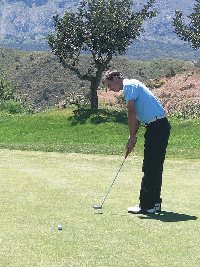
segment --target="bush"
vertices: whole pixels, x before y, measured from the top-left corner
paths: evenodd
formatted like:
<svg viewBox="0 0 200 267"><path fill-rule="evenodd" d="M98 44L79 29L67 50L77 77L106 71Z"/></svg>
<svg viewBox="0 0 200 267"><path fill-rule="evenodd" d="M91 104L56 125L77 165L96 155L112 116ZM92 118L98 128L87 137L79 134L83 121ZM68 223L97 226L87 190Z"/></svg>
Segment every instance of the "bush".
<svg viewBox="0 0 200 267"><path fill-rule="evenodd" d="M11 84L11 82L6 79L4 72L1 72L0 75L0 100L3 101L9 100L14 98L14 93L15 89Z"/></svg>
<svg viewBox="0 0 200 267"><path fill-rule="evenodd" d="M169 107L168 108L168 114L172 116L170 117L184 118L182 119L196 118L196 119L200 118L200 104L197 100L196 102L187 100L187 101L179 103L177 103L177 105Z"/></svg>
<svg viewBox="0 0 200 267"><path fill-rule="evenodd" d="M69 92L65 94L65 98L66 99L62 100L57 99L56 103L56 107L60 108L65 108L70 106L74 106L79 108L81 107L85 107L90 105L90 93L88 89L84 88L81 89L81 90L73 92Z"/></svg>
<svg viewBox="0 0 200 267"><path fill-rule="evenodd" d="M158 88L162 86L165 82L164 80L155 79L151 79L145 83L147 87L149 87L151 89Z"/></svg>
<svg viewBox="0 0 200 267"><path fill-rule="evenodd" d="M0 111L1 111L12 114L31 113L32 113L32 109L29 107L25 107L22 103L21 101L17 100L8 100L0 102Z"/></svg>

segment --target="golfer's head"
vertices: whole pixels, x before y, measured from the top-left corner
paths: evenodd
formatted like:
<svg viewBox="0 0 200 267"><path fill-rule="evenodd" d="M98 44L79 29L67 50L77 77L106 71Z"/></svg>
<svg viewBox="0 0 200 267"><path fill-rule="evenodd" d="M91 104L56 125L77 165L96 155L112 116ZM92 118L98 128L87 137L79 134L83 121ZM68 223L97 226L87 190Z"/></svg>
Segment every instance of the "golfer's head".
<svg viewBox="0 0 200 267"><path fill-rule="evenodd" d="M102 81L103 85L110 89L111 90L117 92L121 90L123 85L123 77L121 73L122 72L120 72L116 70L108 70L104 75Z"/></svg>

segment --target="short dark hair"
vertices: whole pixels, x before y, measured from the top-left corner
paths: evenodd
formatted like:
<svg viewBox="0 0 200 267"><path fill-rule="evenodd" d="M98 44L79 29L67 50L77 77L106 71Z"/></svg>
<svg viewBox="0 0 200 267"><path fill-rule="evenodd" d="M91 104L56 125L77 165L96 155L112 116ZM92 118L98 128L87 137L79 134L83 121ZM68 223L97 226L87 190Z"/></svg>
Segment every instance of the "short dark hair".
<svg viewBox="0 0 200 267"><path fill-rule="evenodd" d="M114 76L115 77L123 78L123 77L122 73L116 70L109 70L107 71L106 71L102 79L102 83L104 84L105 80L110 80L112 81Z"/></svg>

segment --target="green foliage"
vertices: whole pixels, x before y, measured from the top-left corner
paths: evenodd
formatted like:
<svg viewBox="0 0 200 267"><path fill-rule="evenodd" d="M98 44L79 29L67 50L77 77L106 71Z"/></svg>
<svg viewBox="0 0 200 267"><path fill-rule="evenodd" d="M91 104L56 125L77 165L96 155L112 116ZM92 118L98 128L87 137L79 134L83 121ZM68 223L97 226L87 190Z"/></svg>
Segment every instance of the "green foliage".
<svg viewBox="0 0 200 267"><path fill-rule="evenodd" d="M180 38L185 41L189 42L194 49L196 49L200 48L200 0L194 0L197 2L196 3L193 10L195 11L188 16L188 17L190 20L190 24L188 25L184 24L182 17L182 12L178 11L176 11L176 15L174 19L173 20L173 24L175 28L175 31Z"/></svg>
<svg viewBox="0 0 200 267"><path fill-rule="evenodd" d="M192 67L191 63L173 59L157 59L146 61L132 60L125 58L120 57L122 58L113 59L110 65L111 65L112 68L119 68L119 66L124 75L130 78L135 78L142 81L147 81L151 79L156 79L160 80L164 77L169 76L173 76L175 72L176 73L180 73L183 72Z"/></svg>
<svg viewBox="0 0 200 267"><path fill-rule="evenodd" d="M83 88L79 91L66 93L65 100L60 103L64 106L62 107L68 107L74 105L79 108L89 106L90 99L88 90L85 89L87 88Z"/></svg>
<svg viewBox="0 0 200 267"><path fill-rule="evenodd" d="M94 0L90 1L81 1L77 13L66 11L62 19L57 15L53 17L55 32L47 37L47 41L51 48L53 53L62 59L68 58L76 61L82 49L83 50L90 51L94 58L95 64L106 63L103 59L103 55L121 54L125 54L126 48L135 38L139 36L141 31L143 22L148 18L155 16L155 10L149 11L155 1L156 0L150 0L140 12L132 13L131 6L131 1L115 1L111 0L109 1L104 0L98 1Z"/></svg>
<svg viewBox="0 0 200 267"><path fill-rule="evenodd" d="M162 86L165 82L164 80L157 80L159 79L151 80L153 79L150 80L145 83L147 87L152 88L150 89L157 88L158 88Z"/></svg>
<svg viewBox="0 0 200 267"><path fill-rule="evenodd" d="M32 113L33 109L29 106L28 106L20 100L17 100L15 96L15 88L14 88L9 80L7 80L6 76L3 71L2 73L1 71L0 78L0 111L1 111L12 114L25 113Z"/></svg>
<svg viewBox="0 0 200 267"><path fill-rule="evenodd" d="M21 113L23 112L23 108L20 102L19 102L12 100L8 100L6 101L0 102L0 111L8 112L9 113L14 114Z"/></svg>
<svg viewBox="0 0 200 267"><path fill-rule="evenodd" d="M168 72L165 76L169 78L172 77L173 77L177 74L176 73L173 67L171 66Z"/></svg>
<svg viewBox="0 0 200 267"><path fill-rule="evenodd" d="M30 113L29 114L33 113L33 109L30 107L26 107L22 102L18 100L10 99L11 100L7 100L0 102L0 111L3 112L13 114Z"/></svg>
<svg viewBox="0 0 200 267"><path fill-rule="evenodd" d="M83 48L90 51L95 51L96 59L100 58L104 54L118 54L122 55L125 54L127 46L129 46L133 40L139 37L143 22L148 18L155 16L155 11L149 11L155 1L148 1L147 5L139 12L137 13L132 12L131 7L131 1L107 1L103 0L99 1L94 0L92 1L82 1L79 11L80 11L81 20L84 21L84 30L86 30L84 38L85 43Z"/></svg>
<svg viewBox="0 0 200 267"><path fill-rule="evenodd" d="M120 96L116 96L117 103L117 107L118 105L122 111L127 109L127 105L125 99L123 95L118 95Z"/></svg>
<svg viewBox="0 0 200 267"><path fill-rule="evenodd" d="M169 112L170 116L184 119L195 118L197 119L200 118L200 104L198 100L195 101L187 100L186 101L182 103L182 107L178 110L177 111L176 107L175 107L169 110Z"/></svg>
<svg viewBox="0 0 200 267"><path fill-rule="evenodd" d="M2 71L0 74L0 101L4 101L14 99L14 88L11 84L10 81L7 80L5 75Z"/></svg>
<svg viewBox="0 0 200 267"><path fill-rule="evenodd" d="M43 109L54 107L57 101L64 102L71 99L67 95L74 95L77 101L76 92L90 93L89 84L85 81L83 82L67 69L62 68L62 67L56 58L48 52L24 52L11 49L0 48L0 64L0 68L6 69L8 80L12 81L12 84L15 85L16 90L15 95L30 105L36 110L45 110ZM194 68L194 65L190 62L171 59L159 59L147 61L132 60L121 56L119 57L113 57L110 63L110 68L119 68L127 78L135 78L145 82L151 79L156 79L160 80L170 72L171 66L177 74ZM90 63L89 56L82 55L80 60L82 64L80 67L82 72L89 67ZM16 65L15 58L19 58L21 66L20 70L16 70ZM87 96L84 103L89 102L89 96ZM35 59L30 61L30 55ZM5 55L1 58L1 54Z"/></svg>
<svg viewBox="0 0 200 267"><path fill-rule="evenodd" d="M47 36L47 41L53 53L58 57L65 68L68 68L76 74L81 79L90 81L91 101L91 108L98 108L98 101L97 92L103 71L107 68L109 63L114 55L124 55L128 46L138 37L139 37L142 30L142 26L144 21L155 16L156 14L155 10L151 10L152 6L156 0L149 0L145 6L138 12L133 12L131 8L133 2L126 0L127 1L103 0L99 1L95 0L89 1L81 1L77 11L76 12L66 11L62 19L57 15L53 17L54 21L54 26L55 32ZM90 66L81 71L78 65L79 57L83 51L88 51L91 55Z"/></svg>

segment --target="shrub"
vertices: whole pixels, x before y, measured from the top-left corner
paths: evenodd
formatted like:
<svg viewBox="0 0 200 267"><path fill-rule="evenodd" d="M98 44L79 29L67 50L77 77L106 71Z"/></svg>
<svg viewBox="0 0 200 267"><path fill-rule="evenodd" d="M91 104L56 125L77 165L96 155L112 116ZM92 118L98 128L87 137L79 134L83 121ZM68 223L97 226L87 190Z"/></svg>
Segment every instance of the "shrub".
<svg viewBox="0 0 200 267"><path fill-rule="evenodd" d="M152 90L154 88L158 88L162 86L165 82L164 80L155 79L151 79L145 83L147 87L151 88Z"/></svg>
<svg viewBox="0 0 200 267"><path fill-rule="evenodd" d="M122 110L126 110L126 105L127 107L125 99L123 95L120 95L116 97L117 101L117 104Z"/></svg>
<svg viewBox="0 0 200 267"><path fill-rule="evenodd" d="M89 106L90 102L90 95L89 90L85 89L87 88L82 88L81 90L73 92L68 92L65 94L65 98L66 99L62 100L57 99L56 104L57 107L60 108L65 108L71 106L75 106L80 108L81 107Z"/></svg>
<svg viewBox="0 0 200 267"><path fill-rule="evenodd" d="M171 66L168 71L166 75L164 75L168 78L173 77L177 74L176 73L175 69Z"/></svg>
<svg viewBox="0 0 200 267"><path fill-rule="evenodd" d="M0 101L11 100L9 99L14 99L14 93L15 89L14 88L11 84L10 81L7 80L4 73L2 71L0 74Z"/></svg>
<svg viewBox="0 0 200 267"><path fill-rule="evenodd" d="M31 113L33 113L33 111L31 107L25 107L21 101L17 100L7 100L5 101L0 102L0 111L1 111L12 114Z"/></svg>
<svg viewBox="0 0 200 267"><path fill-rule="evenodd" d="M168 111L169 115L179 118L189 119L190 118L200 118L200 103L197 101L191 101L187 100L187 101L179 103L179 106L178 104L174 106L168 107Z"/></svg>

